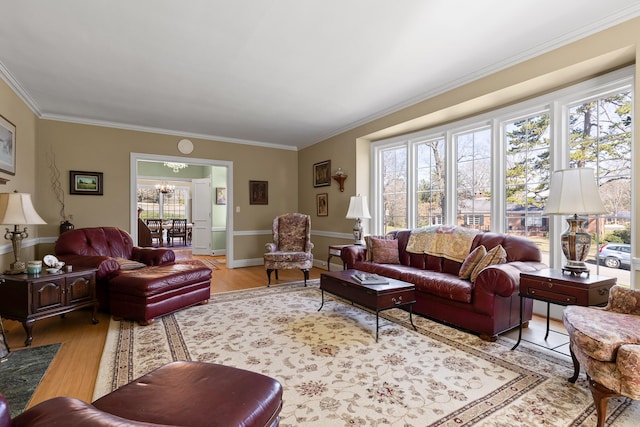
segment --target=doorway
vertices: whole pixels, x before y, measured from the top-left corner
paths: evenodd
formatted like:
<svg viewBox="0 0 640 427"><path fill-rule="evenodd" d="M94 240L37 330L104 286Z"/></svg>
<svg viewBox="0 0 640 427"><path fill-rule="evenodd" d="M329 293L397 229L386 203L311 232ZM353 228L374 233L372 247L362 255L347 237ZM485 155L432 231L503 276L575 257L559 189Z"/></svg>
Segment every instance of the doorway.
<svg viewBox="0 0 640 427"><path fill-rule="evenodd" d="M172 156L166 156L144 153L131 153L130 158L130 194L131 198L130 207L130 214L132 235L137 236L138 227L137 196L137 183L140 178L138 165L142 162L160 162L161 165L165 162L172 162L183 163L188 165L199 166L212 167L211 170L222 171L226 182L225 205L215 205L216 201L214 196L210 211L216 211L216 215L224 215L224 224L223 228L217 227L215 225L211 227L211 241L216 238L216 231L218 236L224 235L224 239L226 254L227 268L233 268L233 217L232 213L233 199L233 162L208 159L201 159ZM215 187L211 191L215 191Z"/></svg>

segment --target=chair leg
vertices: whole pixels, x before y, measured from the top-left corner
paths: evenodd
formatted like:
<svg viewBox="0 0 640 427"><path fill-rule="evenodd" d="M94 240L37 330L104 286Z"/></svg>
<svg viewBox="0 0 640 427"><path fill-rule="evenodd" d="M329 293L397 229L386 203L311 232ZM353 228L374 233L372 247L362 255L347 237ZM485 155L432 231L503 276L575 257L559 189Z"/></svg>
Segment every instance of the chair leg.
<svg viewBox="0 0 640 427"><path fill-rule="evenodd" d="M597 427L603 427L606 419L607 411L608 400L613 397L617 397L622 396L598 383L588 376L588 382L594 402L596 408L597 416Z"/></svg>
<svg viewBox="0 0 640 427"><path fill-rule="evenodd" d="M306 288L307 284L307 281L309 277L309 270L307 269L303 269L304 279L304 285Z"/></svg>
<svg viewBox="0 0 640 427"><path fill-rule="evenodd" d="M575 355L570 345L570 354L573 362L574 368L574 372L572 377L568 378L568 382L575 383L579 375L580 371L580 364Z"/></svg>
<svg viewBox="0 0 640 427"><path fill-rule="evenodd" d="M270 285L271 272L274 270L272 269L266 269L266 271L268 278L268 288ZM277 275L277 271L276 269L276 273Z"/></svg>

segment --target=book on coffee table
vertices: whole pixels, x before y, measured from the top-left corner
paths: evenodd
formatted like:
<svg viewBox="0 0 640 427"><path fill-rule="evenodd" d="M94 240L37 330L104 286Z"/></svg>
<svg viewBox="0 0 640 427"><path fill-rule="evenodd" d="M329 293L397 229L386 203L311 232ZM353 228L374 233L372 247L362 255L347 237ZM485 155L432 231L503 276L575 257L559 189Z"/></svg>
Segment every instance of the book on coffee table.
<svg viewBox="0 0 640 427"><path fill-rule="evenodd" d="M369 285L380 284L388 284L389 282L387 278L380 276L376 274L368 273L357 273L352 275L352 278L361 284Z"/></svg>

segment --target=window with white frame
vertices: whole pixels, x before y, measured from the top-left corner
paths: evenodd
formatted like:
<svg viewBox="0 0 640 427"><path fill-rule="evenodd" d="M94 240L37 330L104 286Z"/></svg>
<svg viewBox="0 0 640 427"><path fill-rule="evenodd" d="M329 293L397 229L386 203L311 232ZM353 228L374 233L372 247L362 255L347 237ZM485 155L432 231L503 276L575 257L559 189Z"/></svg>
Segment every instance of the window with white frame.
<svg viewBox="0 0 640 427"><path fill-rule="evenodd" d="M549 192L550 166L550 115L549 110L513 120L505 120L502 125L505 148L505 232L529 237L545 235L548 231L548 218L542 218L542 211Z"/></svg>
<svg viewBox="0 0 640 427"><path fill-rule="evenodd" d="M415 147L416 151L416 223L418 227L441 224L444 212L445 204L445 189L444 185L445 173L445 152L444 154L445 140L443 137L440 137L416 143Z"/></svg>
<svg viewBox="0 0 640 427"><path fill-rule="evenodd" d="M491 208L491 183L492 161L491 155L492 133L489 127L453 134L456 147L456 165L457 177L456 181L457 201L457 223L473 229L482 229L490 226Z"/></svg>
<svg viewBox="0 0 640 427"><path fill-rule="evenodd" d="M545 252L562 231L549 229L550 220L541 214L549 192L549 178L552 171L561 168L583 166L595 168L602 199L609 213L593 223L603 229L593 236L602 240L626 243L631 234L630 226L633 216L631 176L632 156L633 66L621 70L515 105L461 121L372 144L372 167L374 180L372 214L372 231L377 233L399 228L415 228L439 223L463 225L481 229L522 235L534 240Z"/></svg>

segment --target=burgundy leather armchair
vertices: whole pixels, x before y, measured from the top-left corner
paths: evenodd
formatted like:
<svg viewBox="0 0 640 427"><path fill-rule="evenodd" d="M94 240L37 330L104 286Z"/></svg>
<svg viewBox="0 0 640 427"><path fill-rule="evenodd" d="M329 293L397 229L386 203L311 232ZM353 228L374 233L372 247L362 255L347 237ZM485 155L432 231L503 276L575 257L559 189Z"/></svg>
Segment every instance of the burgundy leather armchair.
<svg viewBox="0 0 640 427"><path fill-rule="evenodd" d="M77 228L60 235L55 246L56 256L67 264L75 267L96 268L96 293L101 310L111 313L114 317L136 320L143 324L151 323L155 318L195 304L207 302L210 297L211 270L198 260L175 263L175 254L171 249L142 247L134 246L132 237L125 231L114 227Z"/></svg>

